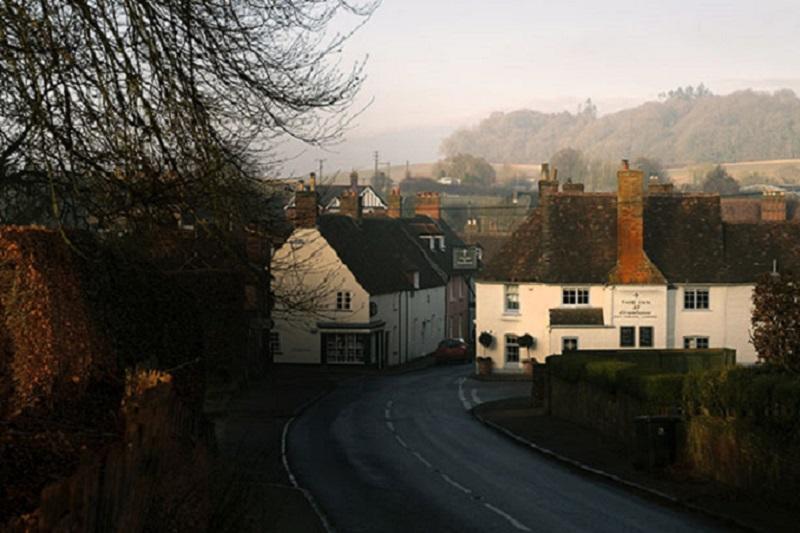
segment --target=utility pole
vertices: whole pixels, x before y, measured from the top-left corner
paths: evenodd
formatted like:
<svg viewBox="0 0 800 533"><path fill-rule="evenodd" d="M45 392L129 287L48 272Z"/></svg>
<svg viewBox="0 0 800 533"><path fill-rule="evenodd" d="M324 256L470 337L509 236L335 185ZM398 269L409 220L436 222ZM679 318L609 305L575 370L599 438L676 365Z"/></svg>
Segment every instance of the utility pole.
<svg viewBox="0 0 800 533"><path fill-rule="evenodd" d="M319 183L322 184L323 182L323 163L327 160L321 158L316 160L319 164Z"/></svg>
<svg viewBox="0 0 800 533"><path fill-rule="evenodd" d="M405 178L407 178L407 179L411 177L410 170L410 165L409 160L406 160L406 167Z"/></svg>
<svg viewBox="0 0 800 533"><path fill-rule="evenodd" d="M379 153L377 150L373 152L374 160L374 177L378 176L379 157Z"/></svg>

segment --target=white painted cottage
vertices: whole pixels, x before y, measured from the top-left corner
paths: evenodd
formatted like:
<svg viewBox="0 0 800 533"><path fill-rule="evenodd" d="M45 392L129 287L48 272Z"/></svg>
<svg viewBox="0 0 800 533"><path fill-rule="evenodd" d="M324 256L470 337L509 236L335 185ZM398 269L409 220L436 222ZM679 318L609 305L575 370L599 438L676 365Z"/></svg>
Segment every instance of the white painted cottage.
<svg viewBox="0 0 800 533"><path fill-rule="evenodd" d="M800 225L785 218L778 221L736 224L723 221L718 194L677 194L669 185L651 184L647 194L643 190L642 173L625 167L618 174L618 193L585 193L580 184L570 184L560 191L557 179L551 180L545 164L540 185L540 204L480 274L476 287L476 332L489 332L494 340L488 348L478 346L478 355L491 356L496 371L519 371L528 354L541 362L548 355L576 349L695 348L735 348L738 363L756 362L756 354L749 338L752 291L758 276L776 269L800 270ZM530 351L519 346L519 338L527 333L536 339Z"/></svg>
<svg viewBox="0 0 800 533"><path fill-rule="evenodd" d="M340 197L340 214L317 215L318 201L316 191L305 190L296 192L296 227L283 246L276 251L272 263L275 326L271 334L271 349L274 361L281 363L344 364L386 366L400 364L432 352L444 336L446 276L426 254L419 239L412 238L398 219L387 217L363 217L358 191L345 191Z"/></svg>

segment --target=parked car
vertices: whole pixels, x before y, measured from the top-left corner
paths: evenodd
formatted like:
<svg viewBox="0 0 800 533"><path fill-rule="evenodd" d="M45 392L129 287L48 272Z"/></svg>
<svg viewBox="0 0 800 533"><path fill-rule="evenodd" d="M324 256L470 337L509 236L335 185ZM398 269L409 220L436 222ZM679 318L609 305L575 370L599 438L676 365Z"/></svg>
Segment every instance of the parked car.
<svg viewBox="0 0 800 533"><path fill-rule="evenodd" d="M468 344L461 338L442 339L434 353L434 357L438 362L461 361L468 361L470 352Z"/></svg>

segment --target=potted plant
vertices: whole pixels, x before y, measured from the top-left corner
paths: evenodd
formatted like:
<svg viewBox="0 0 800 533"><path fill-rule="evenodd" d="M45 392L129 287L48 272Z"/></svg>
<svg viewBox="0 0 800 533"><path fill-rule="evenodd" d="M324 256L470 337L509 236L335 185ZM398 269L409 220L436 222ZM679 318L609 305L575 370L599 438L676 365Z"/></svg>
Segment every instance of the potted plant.
<svg viewBox="0 0 800 533"><path fill-rule="evenodd" d="M483 332L478 336L478 341L484 349L484 355L477 357L477 369L479 375L487 375L491 374L493 362L491 358L485 355L485 350L490 347L491 347L494 341L494 337L488 332Z"/></svg>
<svg viewBox="0 0 800 533"><path fill-rule="evenodd" d="M520 347L526 348L527 354L527 359L523 361L523 368L526 375L532 376L533 372L534 364L536 363L535 359L531 358L530 353L531 348L535 347L535 338L530 335L531 334L526 334L518 338L518 342Z"/></svg>

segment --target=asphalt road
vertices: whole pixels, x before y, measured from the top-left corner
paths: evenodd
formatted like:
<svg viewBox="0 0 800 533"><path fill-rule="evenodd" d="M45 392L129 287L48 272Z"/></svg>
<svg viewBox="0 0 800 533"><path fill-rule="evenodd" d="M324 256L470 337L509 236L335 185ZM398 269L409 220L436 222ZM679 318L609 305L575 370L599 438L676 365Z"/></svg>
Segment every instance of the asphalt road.
<svg viewBox="0 0 800 533"><path fill-rule="evenodd" d="M410 532L591 531L596 532L645 531L709 531L716 527L695 515L663 506L606 483L579 474L513 442L475 420L467 410L479 402L527 394L530 384L507 382L480 382L469 379L470 365L435 368L394 377L367 377L345 382L296 421L288 436L288 460L300 484L311 492L337 532Z"/></svg>

